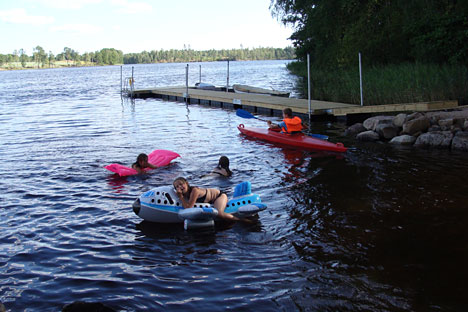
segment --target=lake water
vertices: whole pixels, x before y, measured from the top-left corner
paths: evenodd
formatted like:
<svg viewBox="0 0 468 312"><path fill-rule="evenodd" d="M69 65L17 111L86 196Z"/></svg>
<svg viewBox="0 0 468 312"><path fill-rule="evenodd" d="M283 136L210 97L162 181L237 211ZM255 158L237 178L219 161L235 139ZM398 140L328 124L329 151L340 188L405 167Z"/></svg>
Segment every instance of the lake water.
<svg viewBox="0 0 468 312"><path fill-rule="evenodd" d="M329 135L331 141L342 142L351 149L343 155L307 152L292 150L248 139L238 133L237 125L266 126L262 121L240 118L231 110L152 99L131 101L120 98L120 66L73 68L0 72L0 203L0 300L9 311L60 311L63 305L76 301L101 302L118 311L221 311L230 310L265 311L466 311L468 243L467 153L395 148L385 144L364 144L341 136L345 125L336 123L315 123L313 131ZM203 231L187 232L181 228L144 222L130 209L134 199L153 187L170 184L177 176L186 176L193 185L220 188L231 195L236 184L251 180L253 190L268 206L255 224L236 224ZM294 92L297 80L285 70L286 61L258 61L254 62L230 62L230 83L240 83ZM119 178L104 169L105 165L116 162L130 166L140 152L148 153L155 149L170 149L183 156L168 166L145 175ZM137 88L185 84L185 64L135 65L134 72ZM226 85L226 62L202 63L202 82ZM221 155L229 156L234 175L228 179L208 175ZM190 85L199 81L199 63L190 63ZM124 77L131 76L131 66L125 66Z"/></svg>

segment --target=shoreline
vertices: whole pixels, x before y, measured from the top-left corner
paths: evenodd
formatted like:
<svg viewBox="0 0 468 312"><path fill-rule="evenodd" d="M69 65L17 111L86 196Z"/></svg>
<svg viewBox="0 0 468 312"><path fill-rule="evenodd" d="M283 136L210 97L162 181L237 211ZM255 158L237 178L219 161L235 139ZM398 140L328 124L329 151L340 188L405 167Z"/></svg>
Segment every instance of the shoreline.
<svg viewBox="0 0 468 312"><path fill-rule="evenodd" d="M379 115L368 118L361 123L356 123L346 129L344 134L364 142L384 142L398 146L409 146L418 148L439 149L446 149L462 151L468 151L468 106L461 106L454 109L437 111L415 112L409 114L401 113L394 115Z"/></svg>

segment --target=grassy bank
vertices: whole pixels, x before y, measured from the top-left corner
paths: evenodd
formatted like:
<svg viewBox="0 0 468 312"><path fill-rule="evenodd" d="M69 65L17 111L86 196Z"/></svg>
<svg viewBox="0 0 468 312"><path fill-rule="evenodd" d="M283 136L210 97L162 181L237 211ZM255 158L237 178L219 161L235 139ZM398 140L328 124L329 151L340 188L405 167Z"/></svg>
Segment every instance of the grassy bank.
<svg viewBox="0 0 468 312"><path fill-rule="evenodd" d="M44 64L38 67L38 64L35 62L25 62L24 65L20 62L16 62L4 63L0 66L0 70L10 70L33 69L55 68L68 67L72 67L91 66L95 66L95 63L82 61L55 61L50 64Z"/></svg>
<svg viewBox="0 0 468 312"><path fill-rule="evenodd" d="M367 68L363 67L363 97L364 105L373 105L397 103L408 103L445 100L458 100L463 104L468 104L468 67L460 65L413 64L406 64L392 65ZM359 68L345 69L319 69L311 68L312 99L338 102L360 104ZM293 62L288 65L288 69L294 74L304 78L301 87L303 94L307 96L307 64L300 62Z"/></svg>

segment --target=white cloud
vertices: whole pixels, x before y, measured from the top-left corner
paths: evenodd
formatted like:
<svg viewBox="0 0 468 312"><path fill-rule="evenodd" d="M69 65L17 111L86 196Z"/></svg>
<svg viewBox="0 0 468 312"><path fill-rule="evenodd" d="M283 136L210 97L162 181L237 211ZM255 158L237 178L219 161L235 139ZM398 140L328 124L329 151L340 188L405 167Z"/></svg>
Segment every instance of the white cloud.
<svg viewBox="0 0 468 312"><path fill-rule="evenodd" d="M119 8L117 10L118 13L129 14L134 14L147 13L152 11L152 7L149 3L143 2L133 2L126 0L110 0L111 4Z"/></svg>
<svg viewBox="0 0 468 312"><path fill-rule="evenodd" d="M87 24L67 24L65 25L52 27L51 29L52 31L61 32L69 32L88 35L91 34L95 34L99 33L103 31L103 28L98 26Z"/></svg>
<svg viewBox="0 0 468 312"><path fill-rule="evenodd" d="M39 0L39 2L46 6L53 8L60 9L73 9L71 10L79 9L89 4L96 4L102 2L102 0L50 0Z"/></svg>
<svg viewBox="0 0 468 312"><path fill-rule="evenodd" d="M39 25L50 24L54 22L54 18L46 16L34 16L28 15L26 11L21 8L17 8L19 9L15 9L0 11L0 20L11 23L16 24L22 24Z"/></svg>

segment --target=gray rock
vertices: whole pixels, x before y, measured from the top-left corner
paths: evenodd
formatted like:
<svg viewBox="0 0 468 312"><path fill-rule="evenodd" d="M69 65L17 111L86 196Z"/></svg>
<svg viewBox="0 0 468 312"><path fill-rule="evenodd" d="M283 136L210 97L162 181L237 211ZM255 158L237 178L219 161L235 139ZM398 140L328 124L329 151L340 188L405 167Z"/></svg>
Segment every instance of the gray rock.
<svg viewBox="0 0 468 312"><path fill-rule="evenodd" d="M429 119L430 117L434 116L439 119L457 118L461 118L468 119L468 109L459 109L461 110L447 111L448 112L441 111L427 112L426 115Z"/></svg>
<svg viewBox="0 0 468 312"><path fill-rule="evenodd" d="M429 127L427 131L429 132L440 131L441 131L441 127L437 125L433 125Z"/></svg>
<svg viewBox="0 0 468 312"><path fill-rule="evenodd" d="M416 137L409 135L400 135L402 136L397 136L392 139L389 143L391 144L400 145L412 145L416 141Z"/></svg>
<svg viewBox="0 0 468 312"><path fill-rule="evenodd" d="M351 126L347 129L346 128L345 135L348 136L352 136L354 137L359 133L366 131L366 129L363 125L362 123L357 123Z"/></svg>
<svg viewBox="0 0 468 312"><path fill-rule="evenodd" d="M407 116L406 121L410 121L411 120L420 118L424 116L422 113L419 112L415 112Z"/></svg>
<svg viewBox="0 0 468 312"><path fill-rule="evenodd" d="M467 130L468 128L468 120L465 120L463 127L464 130Z"/></svg>
<svg viewBox="0 0 468 312"><path fill-rule="evenodd" d="M406 121L407 117L407 115L403 113L401 113L397 115L393 118L393 125L397 127L401 128Z"/></svg>
<svg viewBox="0 0 468 312"><path fill-rule="evenodd" d="M408 121L404 123L402 132L406 134L408 134L412 135L418 132L426 132L430 125L430 123L429 119L423 116L419 118Z"/></svg>
<svg viewBox="0 0 468 312"><path fill-rule="evenodd" d="M453 137L451 148L454 150L457 150L468 151L468 132L464 132L460 131Z"/></svg>
<svg viewBox="0 0 468 312"><path fill-rule="evenodd" d="M367 119L363 122L363 126L368 130L370 130L374 131L379 123L392 123L393 121L393 116L375 116Z"/></svg>
<svg viewBox="0 0 468 312"><path fill-rule="evenodd" d="M359 133L356 137L357 139L361 141L369 141L371 142L379 140L379 135L375 132L371 130L370 130Z"/></svg>
<svg viewBox="0 0 468 312"><path fill-rule="evenodd" d="M453 134L449 131L439 131L437 132L430 132L421 134L417 139L414 145L420 147L424 147L445 148L449 148L451 144L453 136Z"/></svg>
<svg viewBox="0 0 468 312"><path fill-rule="evenodd" d="M394 123L380 123L382 124L378 124L375 131L378 133L380 137L384 139L389 140L396 136L398 132L397 126L396 128L393 124Z"/></svg>
<svg viewBox="0 0 468 312"><path fill-rule="evenodd" d="M453 118L453 124L461 128L463 128L464 124L466 120L465 118L464 118L457 117Z"/></svg>
<svg viewBox="0 0 468 312"><path fill-rule="evenodd" d="M447 119L441 119L438 121L438 125L439 125L442 131L446 131L449 130L454 123L454 120L451 118Z"/></svg>

